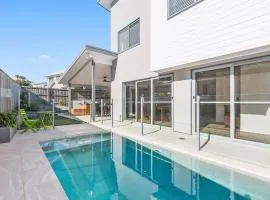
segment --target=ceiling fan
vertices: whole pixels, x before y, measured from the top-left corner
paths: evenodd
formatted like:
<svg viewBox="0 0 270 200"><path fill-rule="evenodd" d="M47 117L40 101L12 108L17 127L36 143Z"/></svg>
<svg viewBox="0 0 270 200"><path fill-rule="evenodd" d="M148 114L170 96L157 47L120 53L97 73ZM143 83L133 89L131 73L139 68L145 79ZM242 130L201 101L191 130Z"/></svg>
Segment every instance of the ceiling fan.
<svg viewBox="0 0 270 200"><path fill-rule="evenodd" d="M110 82L107 78L109 77L105 76L103 78L103 82Z"/></svg>
<svg viewBox="0 0 270 200"><path fill-rule="evenodd" d="M111 81L110 82L110 77L106 76L101 76L103 77L96 78L105 83L110 83Z"/></svg>

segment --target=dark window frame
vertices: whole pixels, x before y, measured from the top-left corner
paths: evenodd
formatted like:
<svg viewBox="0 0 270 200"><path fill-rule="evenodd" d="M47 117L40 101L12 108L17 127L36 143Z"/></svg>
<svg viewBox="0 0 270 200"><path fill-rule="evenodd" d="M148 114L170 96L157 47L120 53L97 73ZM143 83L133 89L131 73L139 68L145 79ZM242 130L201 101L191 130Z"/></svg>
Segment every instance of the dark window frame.
<svg viewBox="0 0 270 200"><path fill-rule="evenodd" d="M168 20L178 15L178 14L182 14L181 13L186 11L187 10L200 3L204 1L205 0L195 0L193 1L197 1L191 5L188 6L183 9L178 11L173 14L170 14L170 1L172 0L167 0L167 20Z"/></svg>
<svg viewBox="0 0 270 200"><path fill-rule="evenodd" d="M140 45L141 39L140 37L141 33L140 18L138 18L132 22L125 27L123 28L119 31L118 32L118 53L122 53L139 45ZM137 44L131 45L130 42L131 44L130 39L130 28L136 24L137 22L139 26L139 42ZM129 34L128 43L128 48L123 50L120 49L120 34L125 31L126 31L127 28L128 32L128 36Z"/></svg>

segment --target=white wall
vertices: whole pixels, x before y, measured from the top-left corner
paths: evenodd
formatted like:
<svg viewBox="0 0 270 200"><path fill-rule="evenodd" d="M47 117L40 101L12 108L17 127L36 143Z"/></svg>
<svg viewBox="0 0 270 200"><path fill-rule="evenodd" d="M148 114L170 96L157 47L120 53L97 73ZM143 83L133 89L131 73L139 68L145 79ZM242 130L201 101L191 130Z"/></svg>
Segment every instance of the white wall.
<svg viewBox="0 0 270 200"><path fill-rule="evenodd" d="M189 69L181 69L183 70L179 70L174 73L174 81L173 85L174 91L174 129L177 131L190 134L191 132L191 106L192 108L191 99L191 70Z"/></svg>
<svg viewBox="0 0 270 200"><path fill-rule="evenodd" d="M114 79L111 85L111 94L114 101L114 119L119 120L122 115L122 83L124 82L151 77L156 75L150 71L150 1L140 0L120 0L112 7L111 12L111 50L117 52L118 48L118 32L125 27L138 18L140 18L140 45L139 45L120 54L119 54Z"/></svg>
<svg viewBox="0 0 270 200"><path fill-rule="evenodd" d="M151 8L151 69L154 71L167 69L169 68L203 60L263 46L270 44L270 0L228 0L224 1L220 0L206 0L196 5L172 18L167 21L167 0L153 0Z"/></svg>

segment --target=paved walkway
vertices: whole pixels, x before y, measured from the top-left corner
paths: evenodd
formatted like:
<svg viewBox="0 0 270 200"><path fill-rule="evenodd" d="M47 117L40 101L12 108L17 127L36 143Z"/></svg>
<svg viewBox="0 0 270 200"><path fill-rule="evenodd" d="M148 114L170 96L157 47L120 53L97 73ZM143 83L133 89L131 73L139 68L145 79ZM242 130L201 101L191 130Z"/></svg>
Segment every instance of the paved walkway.
<svg viewBox="0 0 270 200"><path fill-rule="evenodd" d="M0 144L0 200L62 200L67 199L65 194L57 178L39 144L39 141L52 139L55 138L62 138L68 136L80 135L101 132L102 130L96 127L91 126L88 124L80 124L78 125L73 125L58 127L54 129L49 129L46 131L41 131L35 134L31 133L21 134L17 133L11 142L11 143Z"/></svg>

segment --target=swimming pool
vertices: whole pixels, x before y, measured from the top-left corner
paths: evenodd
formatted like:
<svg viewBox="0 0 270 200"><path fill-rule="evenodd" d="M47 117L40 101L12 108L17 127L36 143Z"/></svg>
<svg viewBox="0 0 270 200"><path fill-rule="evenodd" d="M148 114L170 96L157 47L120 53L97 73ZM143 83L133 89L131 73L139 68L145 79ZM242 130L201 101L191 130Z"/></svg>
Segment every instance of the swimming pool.
<svg viewBox="0 0 270 200"><path fill-rule="evenodd" d="M49 141L40 143L54 171L67 195L70 200L85 199L93 199L102 200L111 199L124 200L128 199L132 200L157 199L168 200L172 199L199 200L248 200L252 199L265 200L270 200L270 185L269 183L246 176L228 169L222 168L200 161L191 158L181 154L139 143L117 135L106 133Z"/></svg>

